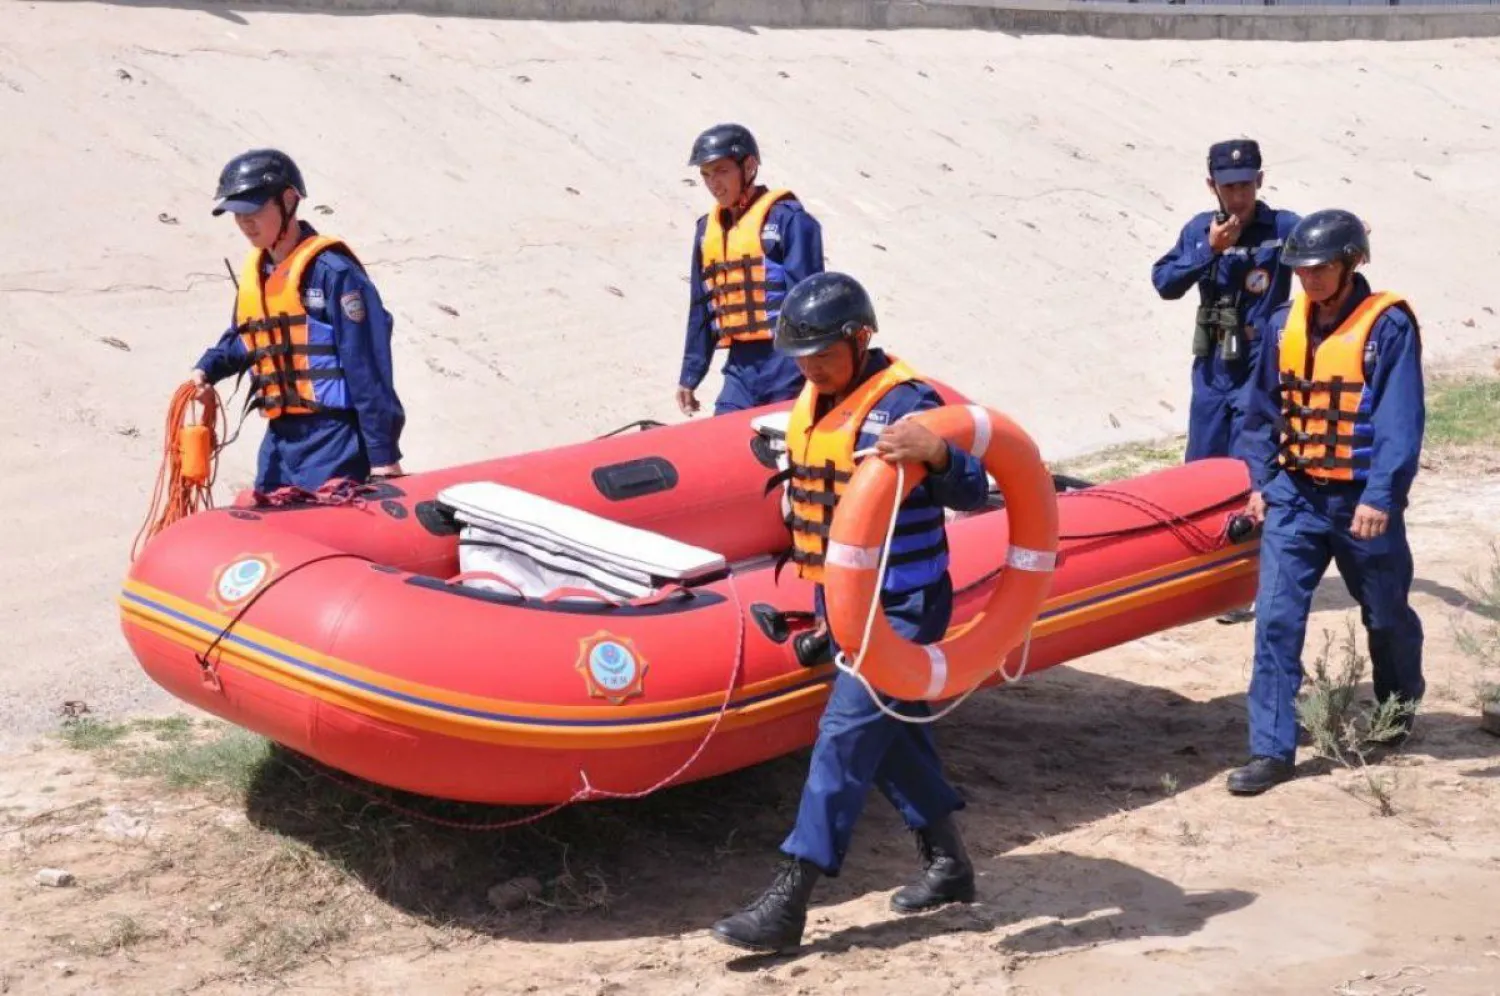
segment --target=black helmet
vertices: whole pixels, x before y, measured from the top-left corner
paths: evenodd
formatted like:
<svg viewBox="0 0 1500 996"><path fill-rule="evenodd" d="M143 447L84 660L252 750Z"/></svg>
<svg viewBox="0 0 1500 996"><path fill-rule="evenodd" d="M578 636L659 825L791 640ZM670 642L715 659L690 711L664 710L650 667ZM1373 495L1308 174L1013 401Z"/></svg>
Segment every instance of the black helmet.
<svg viewBox="0 0 1500 996"><path fill-rule="evenodd" d="M1281 262L1291 268L1316 266L1342 259L1352 267L1370 260L1370 248L1367 229L1363 222L1353 214L1345 210L1332 209L1316 211L1302 218L1287 237L1282 251Z"/></svg>
<svg viewBox="0 0 1500 996"><path fill-rule="evenodd" d="M302 174L291 158L281 151L273 149L255 149L237 155L226 164L221 172L215 197L219 201L212 213L217 216L227 211L235 213L248 213L258 209L271 198L287 188L295 189L301 197L307 196Z"/></svg>
<svg viewBox="0 0 1500 996"><path fill-rule="evenodd" d="M759 159L759 150L755 139L748 129L738 124L727 123L716 125L702 132L693 143L688 166L699 166L721 158L731 158L740 163L748 156L755 156Z"/></svg>
<svg viewBox="0 0 1500 996"><path fill-rule="evenodd" d="M779 352L794 357L814 354L843 339L850 338L864 328L877 329L875 309L865 289L853 277L837 272L825 272L810 276L795 284L782 302L774 336L774 348Z"/></svg>

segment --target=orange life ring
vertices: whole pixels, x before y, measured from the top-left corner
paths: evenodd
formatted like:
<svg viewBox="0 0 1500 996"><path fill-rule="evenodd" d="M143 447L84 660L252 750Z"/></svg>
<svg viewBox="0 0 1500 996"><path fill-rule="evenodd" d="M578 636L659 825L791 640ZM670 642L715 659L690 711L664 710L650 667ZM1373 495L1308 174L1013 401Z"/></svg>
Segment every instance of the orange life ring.
<svg viewBox="0 0 1500 996"><path fill-rule="evenodd" d="M898 699L939 700L966 691L1000 666L1007 655L1025 640L1050 588L1058 545L1057 491L1032 438L1010 418L980 405L949 405L910 416L914 421L979 459L1002 491L1010 524L1010 545L999 583L979 614L935 644L919 645L900 637L892 628L877 597L881 557L896 499L897 469L874 456L864 460L855 472L833 515L824 568L825 603L831 632L849 660L860 660L859 671L873 687ZM927 474L920 465L904 465L903 499ZM862 646L867 625L870 629L868 647Z"/></svg>

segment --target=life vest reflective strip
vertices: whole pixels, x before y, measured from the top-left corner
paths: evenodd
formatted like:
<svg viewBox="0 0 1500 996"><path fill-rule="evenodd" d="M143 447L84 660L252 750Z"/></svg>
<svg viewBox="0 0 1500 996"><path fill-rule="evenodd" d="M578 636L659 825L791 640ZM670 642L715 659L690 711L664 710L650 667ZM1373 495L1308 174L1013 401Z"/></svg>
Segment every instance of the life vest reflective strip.
<svg viewBox="0 0 1500 996"><path fill-rule="evenodd" d="M1368 476L1373 440L1369 390L1365 377L1365 358L1369 336L1375 322L1388 308L1405 303L1399 294L1383 293L1369 295L1314 351L1308 334L1309 300L1301 293L1294 300L1279 344L1278 365L1280 373L1281 415L1279 426L1279 462L1283 467L1323 480L1363 480Z"/></svg>
<svg viewBox="0 0 1500 996"><path fill-rule="evenodd" d="M901 361L892 359L890 365L864 382L813 425L817 391L809 381L793 406L787 429L789 524L794 542L790 557L796 563L799 577L821 583L831 522L840 498L856 467L854 453L864 422L879 400L898 384L917 379L915 372ZM948 566L949 558L942 509L916 495L904 504L897 518L886 579L886 590L896 592L913 590L937 581Z"/></svg>
<svg viewBox="0 0 1500 996"><path fill-rule="evenodd" d="M765 257L762 234L766 219L773 206L783 200L797 200L791 190L776 190L763 193L742 217L726 231L723 226L722 210L710 211L700 247L702 269L700 275L702 291L707 298L711 325L718 334L717 347L725 348L735 341L768 340L772 338L781 301L788 289L784 267Z"/></svg>
<svg viewBox="0 0 1500 996"><path fill-rule="evenodd" d="M322 410L317 391L319 383L343 380L341 367L313 363L311 358L338 356L330 325L311 326L301 295L304 276L319 253L336 247L354 258L354 253L340 240L318 234L305 239L267 275L262 276L262 250L251 249L242 266L236 308L236 330L249 356L252 406L259 407L267 419L287 414L310 414Z"/></svg>

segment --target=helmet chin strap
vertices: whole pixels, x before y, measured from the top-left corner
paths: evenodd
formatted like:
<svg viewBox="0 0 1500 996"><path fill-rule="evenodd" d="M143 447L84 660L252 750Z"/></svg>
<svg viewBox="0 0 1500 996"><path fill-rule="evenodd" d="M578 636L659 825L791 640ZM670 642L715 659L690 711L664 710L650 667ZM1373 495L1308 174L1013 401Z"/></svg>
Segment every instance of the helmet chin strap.
<svg viewBox="0 0 1500 996"><path fill-rule="evenodd" d="M859 379L868 357L869 350L867 345L862 345L857 334L845 339L851 350L851 358L853 362L851 377L848 384L832 395L837 400L841 400L851 392Z"/></svg>
<svg viewBox="0 0 1500 996"><path fill-rule="evenodd" d="M741 181L741 188L734 207L736 213L743 211L747 207L754 190L754 178L747 170L744 159L737 160L737 165Z"/></svg>
<svg viewBox="0 0 1500 996"><path fill-rule="evenodd" d="M863 335L864 330L860 329L850 340L854 363L854 378L857 380L862 372L869 355L868 337Z"/></svg>
<svg viewBox="0 0 1500 996"><path fill-rule="evenodd" d="M1357 264L1346 258L1341 261L1341 273L1340 280L1335 297L1343 297L1352 287L1355 270Z"/></svg>
<svg viewBox="0 0 1500 996"><path fill-rule="evenodd" d="M273 245L279 245L287 233L290 224L294 216L294 212L287 209L284 194L288 188L283 188L275 194L281 221Z"/></svg>
<svg viewBox="0 0 1500 996"><path fill-rule="evenodd" d="M1334 316L1331 312L1331 307L1334 302L1345 300L1347 295L1352 288L1355 266L1346 259L1340 259L1341 268L1339 282L1333 291L1323 299L1315 302L1319 312L1319 323L1331 320Z"/></svg>

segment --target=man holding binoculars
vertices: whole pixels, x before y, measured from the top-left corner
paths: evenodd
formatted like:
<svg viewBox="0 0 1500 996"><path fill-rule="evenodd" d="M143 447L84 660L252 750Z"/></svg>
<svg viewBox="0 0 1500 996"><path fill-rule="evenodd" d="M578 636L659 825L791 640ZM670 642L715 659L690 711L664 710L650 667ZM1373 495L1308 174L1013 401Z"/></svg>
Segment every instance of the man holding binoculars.
<svg viewBox="0 0 1500 996"><path fill-rule="evenodd" d="M1283 241L1300 219L1292 212L1272 208L1257 198L1263 179L1261 150L1254 140L1240 139L1217 142L1209 149L1207 185L1219 208L1198 214L1183 227L1176 245L1153 265L1152 278L1158 294L1165 300L1178 300L1196 285L1200 297L1192 341L1192 385L1185 461L1230 456L1244 418L1243 388L1254 368L1260 340L1275 310L1290 298L1292 273L1280 263ZM1223 622L1244 621L1252 617L1248 609L1221 616Z"/></svg>

